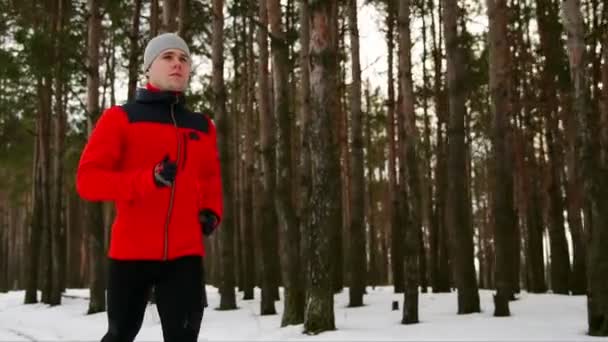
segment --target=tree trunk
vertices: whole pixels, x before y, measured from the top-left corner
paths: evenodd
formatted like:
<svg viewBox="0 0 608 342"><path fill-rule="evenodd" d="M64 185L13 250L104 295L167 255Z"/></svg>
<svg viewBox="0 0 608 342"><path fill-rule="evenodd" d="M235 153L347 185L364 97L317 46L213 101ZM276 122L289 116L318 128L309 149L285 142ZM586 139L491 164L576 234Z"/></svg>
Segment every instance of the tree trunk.
<svg viewBox="0 0 608 342"><path fill-rule="evenodd" d="M275 191L276 173L275 160L273 152L275 147L274 122L270 107L268 65L268 23L267 0L259 0L259 6L260 26L258 30L259 63L258 78L258 97L260 121L260 134L263 180L263 191L261 201L262 208L261 221L258 227L260 231L257 235L261 239L262 267L261 315L271 315L276 314L273 290L274 286L273 265L274 244L271 235L275 230L278 224L273 199Z"/></svg>
<svg viewBox="0 0 608 342"><path fill-rule="evenodd" d="M389 168L388 172L389 182L387 212L389 219L389 223L388 227L391 234L391 263L393 284L395 293L402 293L404 284L403 263L403 252L401 245L403 239L403 228L398 222L398 217L399 209L397 205L397 194L396 155L396 139L395 119L396 103L394 85L394 34L396 5L395 0L388 0L387 9L387 17L388 71L388 98L387 102L388 108L387 124L388 144L388 162Z"/></svg>
<svg viewBox="0 0 608 342"><path fill-rule="evenodd" d="M232 131L230 118L226 111L226 92L224 82L224 50L223 46L224 36L224 18L223 14L224 4L223 0L212 0L213 18L212 59L213 68L212 81L214 114L217 119L217 136L220 158L220 163L222 167L222 183L225 212L222 222L221 233L221 261L220 310L231 310L236 309L235 283L234 236L235 227L234 200L235 187L232 176L235 158L232 148ZM164 0L166 5L168 0Z"/></svg>
<svg viewBox="0 0 608 342"><path fill-rule="evenodd" d="M551 286L554 293L569 294L569 267L568 252L566 243L563 212L564 208L561 187L562 162L560 156L561 146L559 136L557 89L556 74L561 79L560 70L562 62L561 58L563 54L562 43L560 38L561 30L559 26L557 8L548 0L538 0L536 8L541 51L545 58L542 70L541 79L540 101L545 113L546 121L545 137L547 145L549 169L548 204L548 221L551 257Z"/></svg>
<svg viewBox="0 0 608 342"><path fill-rule="evenodd" d="M426 19L427 11L424 0L420 5L422 14L422 38L423 42L422 65L423 89L424 93L422 99L424 126L423 149L424 157L422 162L423 168L421 183L422 190L421 199L422 203L421 212L421 226L426 228L427 233L431 230L430 226L432 221L433 205L433 191L432 168L431 162L432 158L431 151L432 144L431 139L431 132L428 100L432 91L430 87L427 66L428 53L427 44L427 30ZM428 292L428 281L427 258L424 230L420 236L420 286L423 293Z"/></svg>
<svg viewBox="0 0 608 342"><path fill-rule="evenodd" d="M411 59L410 14L410 0L400 0L398 14L400 90L401 95L400 110L399 161L400 201L408 205L401 205L401 213L408 213L406 221L402 221L405 228L405 279L402 324L409 324L418 323L418 297L419 275L420 241L421 226L420 219L421 215L419 167L419 159L417 155L418 135L414 105Z"/></svg>
<svg viewBox="0 0 608 342"><path fill-rule="evenodd" d="M28 261L28 268L26 282L26 291L24 300L24 304L32 304L38 302L38 294L37 296L38 285L39 267L42 232L41 200L40 169L40 154L39 133L35 138L33 162L33 167L32 178L33 182L32 191L32 210L30 223L27 259Z"/></svg>
<svg viewBox="0 0 608 342"><path fill-rule="evenodd" d="M128 76L128 102L133 101L135 97L140 65L138 56L142 55L141 54L138 42L139 40L139 23L141 11L141 0L135 0L133 4L133 10L131 22L131 26L129 36L129 42L130 49L129 53Z"/></svg>
<svg viewBox="0 0 608 342"><path fill-rule="evenodd" d="M312 189L311 151L308 147L311 139L310 132L311 105L310 90L310 62L309 58L310 42L310 24L309 20L310 12L307 0L300 1L299 17L300 25L300 42L301 46L299 60L300 58L300 86L299 90L300 100L300 108L299 112L301 128L299 139L300 149L299 168L299 194L298 198L299 206L299 219L301 239L300 246L301 265L304 277L303 281L307 285L309 281L309 262L307 252L307 248L310 236L308 232L310 228L311 220L311 208L308 199ZM305 292L305 301L307 295Z"/></svg>
<svg viewBox="0 0 608 342"><path fill-rule="evenodd" d="M467 201L465 134L464 119L466 115L464 78L465 74L463 67L463 53L459 45L460 40L457 30L457 23L459 19L457 0L444 0L444 27L446 40L447 72L449 99L448 163L447 222L451 245L451 259L453 263L453 272L458 290L458 314L474 313L480 311L479 299L474 264L472 223L469 214L469 205Z"/></svg>
<svg viewBox="0 0 608 342"><path fill-rule="evenodd" d="M162 23L161 32L176 32L177 30L176 10L177 0L163 0L162 13Z"/></svg>
<svg viewBox="0 0 608 342"><path fill-rule="evenodd" d="M105 311L105 295L104 266L105 262L104 251L104 225L102 209L102 204L99 202L88 202L86 208L87 217L86 225L88 228L87 238L90 251L89 256L90 278L90 299L88 313L90 314ZM88 10L89 14L88 25L88 40L87 55L88 59L87 92L88 134L90 135L93 129L94 125L100 114L99 101L99 53L101 34L101 15L99 11L99 2L96 0L88 0Z"/></svg>
<svg viewBox="0 0 608 342"><path fill-rule="evenodd" d="M41 208L42 244L41 251L42 255L41 274L42 276L40 284L42 291L41 301L46 304L51 304L51 298L53 279L55 276L52 269L53 262L52 253L52 239L50 205L51 196L50 179L51 138L52 130L51 126L52 96L52 88L50 75L42 76L42 81L38 89L39 93L39 120L38 133L40 137L40 174Z"/></svg>
<svg viewBox="0 0 608 342"><path fill-rule="evenodd" d="M445 125L449 112L446 106L446 100L445 93L442 87L442 30L437 28L434 13L431 17L431 31L433 48L432 51L434 63L434 94L437 118L437 141L436 150L437 160L435 168L435 181L436 185L435 190L435 210L432 216L429 235L430 245L431 282L434 293L451 291L448 246L449 239L448 238L445 215L446 211L446 204L447 174ZM437 11L439 18L442 19L442 14L441 1L438 1L439 7ZM431 14L434 12L434 0L429 0Z"/></svg>
<svg viewBox="0 0 608 342"><path fill-rule="evenodd" d="M577 146L578 156L584 182L584 191L591 206L591 219L592 225L589 229L589 246L588 293L587 302L589 334L595 336L608 336L608 278L605 271L608 266L608 253L605 247L607 242L608 197L606 180L608 175L608 168L604 159L599 159L599 148L606 146L605 136L598 137L597 124L592 118L589 106L589 94L588 79L589 71L586 66L585 49L585 27L581 12L580 2L576 0L564 0L562 4L562 15L568 37L568 51L571 74L574 82L574 111L576 115L579 128L577 139Z"/></svg>
<svg viewBox="0 0 608 342"><path fill-rule="evenodd" d="M178 0L177 11L178 22L177 27L177 32L179 36L183 38L187 41L189 41L188 36L187 30L188 26L188 22L187 17L189 13L188 10L188 0Z"/></svg>
<svg viewBox="0 0 608 342"><path fill-rule="evenodd" d="M490 42L489 51L490 85L491 105L493 117L492 131L493 159L494 196L493 209L495 221L494 226L494 233L496 256L495 278L497 291L494 297L495 308L494 316L510 316L509 301L514 292L514 278L512 266L514 259L518 260L519 253L513 249L511 237L516 234L516 228L515 211L513 205L513 183L511 171L512 167L508 144L510 133L509 113L511 106L509 74L511 70L507 40L507 32L508 10L506 0L488 0L489 38Z"/></svg>
<svg viewBox="0 0 608 342"><path fill-rule="evenodd" d="M281 22L282 18L281 4L279 0L268 0L268 14L272 36L271 40L273 68L274 94L274 111L278 121L277 158L278 163L277 167L278 177L275 199L275 206L281 231L281 251L282 272L285 289L284 308L281 326L303 323L304 303L304 291L301 280L300 259L300 233L293 201L292 174L292 122L294 118L289 107L290 98L288 79L289 54L288 42Z"/></svg>
<svg viewBox="0 0 608 342"><path fill-rule="evenodd" d="M578 128L575 119L570 111L564 111L563 120L567 137L566 156L567 171L566 190L567 222L571 233L572 245L572 271L569 286L573 295L583 295L587 293L587 276L586 257L587 254L583 228L582 215L583 200L582 187L582 181L579 174L579 164L577 163L576 148L576 137Z"/></svg>
<svg viewBox="0 0 608 342"><path fill-rule="evenodd" d="M63 165L66 128L66 117L63 104L63 100L64 94L63 90L64 82L62 74L63 65L62 60L64 14L67 13L66 4L61 0L57 1L57 16L54 23L54 31L56 34L54 56L57 62L55 65L54 75L55 91L55 102L53 122L53 140L52 144L54 152L52 158L52 170L50 210L50 221L52 240L52 271L54 275L52 282L50 298L50 305L57 305L61 304L61 293L63 292L65 284L66 268L65 253L66 249L65 238L65 231L63 209L63 175L64 169Z"/></svg>
<svg viewBox="0 0 608 342"><path fill-rule="evenodd" d="M7 198L7 195L5 191L0 191L0 293L4 293L8 291L8 285L9 281L8 277L9 271L9 250L9 243L10 221L10 204Z"/></svg>
<svg viewBox="0 0 608 342"><path fill-rule="evenodd" d="M349 307L363 306L363 296L367 279L366 273L365 222L365 208L364 189L365 185L363 151L363 115L361 105L361 74L359 42L359 34L357 18L357 0L348 0L348 26L350 30L350 37L352 72L352 82L350 92L350 98L352 146L351 174L350 179L351 184L350 205L350 244L349 249L350 255L349 262L350 268Z"/></svg>
<svg viewBox="0 0 608 342"><path fill-rule="evenodd" d="M304 332L310 334L317 334L324 331L335 329L333 296L331 276L331 265L330 254L331 238L335 230L341 227L340 220L341 212L339 208L340 192L338 179L340 172L338 148L333 138L337 132L333 131L337 106L336 102L337 68L337 45L338 35L337 28L338 4L336 0L310 2L310 76L311 106L310 139L307 146L311 153L312 183L310 198L311 222L310 221L308 243L306 248L309 260L308 268L307 291L304 322Z"/></svg>
<svg viewBox="0 0 608 342"><path fill-rule="evenodd" d="M158 0L151 0L150 21L150 38L152 38L158 35L159 33L159 5Z"/></svg>
<svg viewBox="0 0 608 342"><path fill-rule="evenodd" d="M246 97L245 109L246 121L246 126L244 150L244 168L245 166L243 181L244 185L243 192L243 220L241 226L243 250L243 278L242 280L244 293L243 300L249 300L254 298L255 274L255 263L254 242L255 222L253 214L254 208L254 198L253 183L255 179L255 161L254 150L256 129L253 104L255 91L255 72L253 42L254 26L253 15L247 20L248 28L248 32L245 32L247 43L247 54ZM252 8L252 0L247 4Z"/></svg>
<svg viewBox="0 0 608 342"><path fill-rule="evenodd" d="M368 237L367 239L369 258L367 265L367 283L374 288L379 285L379 272L377 263L378 257L378 230L375 220L375 204L374 177L374 169L372 165L372 135L371 131L372 121L372 109L370 89L370 84L367 80L365 90L366 107L365 116L365 140L366 156L367 180L365 183L365 192L367 193L366 214L366 220L368 228Z"/></svg>

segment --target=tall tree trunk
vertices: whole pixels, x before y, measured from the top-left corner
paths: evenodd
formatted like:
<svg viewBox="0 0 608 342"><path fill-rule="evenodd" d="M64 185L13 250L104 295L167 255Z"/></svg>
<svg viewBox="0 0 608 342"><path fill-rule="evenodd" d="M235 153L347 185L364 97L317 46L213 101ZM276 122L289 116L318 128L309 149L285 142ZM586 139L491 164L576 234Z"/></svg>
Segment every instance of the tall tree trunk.
<svg viewBox="0 0 608 342"><path fill-rule="evenodd" d="M177 9L178 24L177 25L177 32L179 36L184 38L187 41L189 41L188 36L187 30L188 26L188 0L178 0Z"/></svg>
<svg viewBox="0 0 608 342"><path fill-rule="evenodd" d="M366 157L367 180L365 183L365 192L367 193L366 214L366 220L368 228L368 237L367 239L369 259L367 265L367 283L373 287L378 286L379 282L378 276L379 272L377 262L378 258L377 253L378 237L377 226L374 220L375 214L375 210L374 169L372 165L372 135L371 131L372 121L372 110L370 82L367 80L365 90L366 107L365 116L365 139Z"/></svg>
<svg viewBox="0 0 608 342"><path fill-rule="evenodd" d="M308 147L311 139L310 130L311 107L310 88L310 61L309 57L310 43L310 20L309 22L310 11L307 0L301 0L299 9L300 35L300 42L301 46L299 59L300 65L300 84L299 92L300 102L299 119L301 126L299 141L300 146L299 171L299 175L298 202L300 202L298 215L299 219L301 238L300 247L301 263L304 279L303 279L304 284L308 284L309 280L309 262L307 252L307 248L310 236L308 233L311 222L311 208L308 199L312 189L311 151ZM305 292L305 301L307 295Z"/></svg>
<svg viewBox="0 0 608 342"><path fill-rule="evenodd" d="M545 262L543 252L543 232L544 228L542 206L540 167L535 151L535 138L538 133L535 128L535 115L533 111L536 99L532 89L531 75L524 73L522 83L523 105L523 123L522 128L525 134L524 151L528 162L524 166L527 176L522 179L527 190L526 209L521 215L525 216L526 242L526 259L528 286L527 291L534 293L543 293L547 291L547 287L545 279ZM523 64L532 65L530 30L529 23L525 22L522 50L524 57ZM532 70L526 70L528 74Z"/></svg>
<svg viewBox="0 0 608 342"><path fill-rule="evenodd" d="M542 69L541 80L540 101L545 113L546 121L545 137L547 145L549 169L548 204L549 209L548 218L551 258L550 268L551 272L551 286L554 293L569 294L568 284L570 271L565 233L563 212L564 208L561 186L562 162L560 157L559 120L558 116L557 89L556 75L561 79L560 71L562 62L563 50L560 36L561 28L558 22L557 9L551 0L538 0L536 10L541 51L545 58Z"/></svg>
<svg viewBox="0 0 608 342"><path fill-rule="evenodd" d="M88 313L90 314L105 311L105 305L104 266L105 262L104 251L104 225L102 209L102 204L99 202L88 202L86 208L86 213L88 232L87 237L90 251L89 256L90 278L90 299ZM99 101L99 54L101 34L101 15L99 11L99 4L98 0L88 0L88 10L89 14L88 25L88 35L87 58L88 63L87 86L88 136L92 132L94 125L100 114Z"/></svg>
<svg viewBox="0 0 608 342"><path fill-rule="evenodd" d="M40 154L39 133L35 138L35 143L34 145L32 178L33 182L32 189L32 210L29 228L29 235L27 259L28 261L27 269L28 267L26 282L26 291L24 300L24 304L32 304L38 302L38 282L40 263L39 265L42 233L41 199L40 172Z"/></svg>
<svg viewBox="0 0 608 342"><path fill-rule="evenodd" d="M411 60L410 13L410 0L400 0L398 20L399 42L400 105L400 117L399 138L400 146L399 161L400 201L407 204L401 206L401 213L408 213L407 220L402 221L405 231L405 279L402 324L418 323L418 297L419 275L420 240L421 226L420 221L421 213L419 167L419 159L417 155L418 135L415 116Z"/></svg>
<svg viewBox="0 0 608 342"><path fill-rule="evenodd" d="M261 200L262 210L261 223L257 226L260 230L257 234L261 240L262 268L261 315L269 315L276 314L273 290L274 286L272 261L273 249L276 247L271 236L274 232L278 224L273 200L276 184L274 149L275 144L274 129L274 122L270 107L268 65L268 23L267 0L259 0L259 6L260 26L258 30L259 63L258 78L258 97L260 121L260 134L263 180L263 192Z"/></svg>
<svg viewBox="0 0 608 342"><path fill-rule="evenodd" d="M53 144L54 153L52 159L51 205L50 213L53 242L52 256L53 264L53 280L50 305L57 305L61 304L61 294L64 290L66 273L66 260L65 253L66 249L64 216L63 203L63 175L64 169L63 165L66 128L66 117L63 104L64 91L63 90L64 85L62 56L63 42L63 34L64 17L67 12L66 4L61 0L57 0L57 17L54 24L57 35L55 43L55 57L56 59L54 80L55 86L55 101L53 129Z"/></svg>
<svg viewBox="0 0 608 342"><path fill-rule="evenodd" d="M466 115L464 78L465 74L463 67L463 53L459 43L460 39L457 30L457 23L459 19L457 0L444 0L444 26L446 41L447 65L447 74L449 94L448 166L447 221L451 244L450 255L453 262L453 272L458 290L458 314L474 313L480 311L479 299L474 264L472 223L469 214L469 205L467 201L465 134L464 119Z"/></svg>
<svg viewBox="0 0 608 342"><path fill-rule="evenodd" d="M5 191L0 191L0 293L4 293L8 291L8 285L9 281L8 277L9 271L9 246L10 216L10 204Z"/></svg>
<svg viewBox="0 0 608 342"><path fill-rule="evenodd" d="M445 127L449 112L447 108L445 93L442 86L442 30L436 27L434 10L435 0L429 0L431 16L431 33L433 46L432 50L434 65L434 94L437 119L437 142L436 149L437 161L435 167L435 208L432 218L429 235L430 247L431 281L434 293L451 291L448 246L449 241L445 216L446 210L447 162ZM439 5L437 12L440 19L442 18L442 1L436 1Z"/></svg>
<svg viewBox="0 0 608 342"><path fill-rule="evenodd" d="M350 205L350 245L349 249L350 255L349 261L350 269L349 307L355 307L362 306L366 282L366 259L365 236L365 208L364 189L365 185L364 172L363 139L363 115L361 105L361 74L359 42L359 34L357 18L357 0L348 0L348 26L350 30L350 37L352 72L352 82L350 92L350 98L352 146L351 174L350 179L351 184Z"/></svg>
<svg viewBox="0 0 608 342"><path fill-rule="evenodd" d="M162 13L162 23L161 32L176 32L177 30L176 6L178 0L163 0Z"/></svg>
<svg viewBox="0 0 608 342"><path fill-rule="evenodd" d="M40 124L38 133L40 137L40 179L41 202L42 248L41 252L42 254L41 284L42 292L41 301L47 304L51 304L51 298L53 279L56 275L52 271L53 261L52 254L53 252L50 205L51 195L50 179L51 175L50 161L51 155L51 138L52 130L51 126L52 94L51 76L48 74L42 77L42 81L39 88L39 97L40 101L39 116Z"/></svg>
<svg viewBox="0 0 608 342"><path fill-rule="evenodd" d="M309 198L311 211L308 243L306 248L309 260L308 268L307 293L304 321L304 331L309 334L315 334L335 328L333 296L331 276L331 265L330 254L331 238L335 230L341 228L341 212L339 208L340 190L337 180L340 173L338 148L333 138L336 134L333 123L337 115L336 93L337 77L337 55L338 35L337 28L338 4L336 0L310 2L310 75L311 106L310 139L307 146L311 153L312 183L311 193Z"/></svg>
<svg viewBox="0 0 608 342"><path fill-rule="evenodd" d="M336 90L337 106L336 110L338 115L334 123L336 125L335 129L337 133L334 137L335 143L338 149L338 157L340 169L339 179L340 189L340 199L339 204L341 215L341 221L340 229L334 231L331 250L332 272L334 293L338 293L343 290L345 281L350 281L348 273L349 269L344 270L347 263L348 251L350 241L347 238L348 225L350 224L350 184L348 180L350 176L350 154L348 150L348 115L346 106L346 67L343 67L343 62L346 63L345 35L346 29L344 14L344 7L339 7L337 24L338 30L338 72L337 85Z"/></svg>
<svg viewBox="0 0 608 342"><path fill-rule="evenodd" d="M586 260L587 250L584 235L582 217L583 198L582 189L582 181L580 177L579 165L577 161L576 148L576 138L578 127L575 119L570 111L564 111L563 120L567 137L566 156L567 173L566 190L567 222L571 233L572 247L572 267L569 286L573 295L582 295L587 293L587 273Z"/></svg>
<svg viewBox="0 0 608 342"><path fill-rule="evenodd" d="M423 92L422 99L424 126L423 149L424 157L422 163L421 188L422 186L421 203L421 223L422 227L426 227L426 231L430 233L430 225L432 221L433 205L433 192L432 169L431 162L432 158L431 151L431 132L429 110L429 95L432 91L430 87L427 66L428 53L427 44L427 26L426 21L427 11L424 0L420 5L422 14L422 33L423 47L422 60ZM427 256L424 230L420 236L420 281L421 291L425 294L428 290L428 283Z"/></svg>
<svg viewBox="0 0 608 342"><path fill-rule="evenodd" d="M511 157L508 153L509 149L508 144L510 133L510 89L509 74L511 70L507 40L507 32L508 10L506 0L487 0L488 9L489 29L489 46L490 90L493 119L492 130L493 160L494 196L493 209L495 221L494 226L494 234L496 253L496 259L495 278L497 291L494 297L495 308L494 316L510 316L509 301L514 292L514 278L512 266L515 258L520 254L515 252L511 243L511 237L515 235L516 225L513 198L513 187Z"/></svg>
<svg viewBox="0 0 608 342"><path fill-rule="evenodd" d="M150 37L152 38L158 35L159 33L159 25L160 27L159 18L159 3L157 3L161 0L151 0L150 21Z"/></svg>
<svg viewBox="0 0 608 342"><path fill-rule="evenodd" d="M582 212L583 205L582 180L580 176L580 166L577 159L577 135L578 127L576 118L573 115L571 108L562 109L562 117L566 138L565 154L566 164L566 182L565 186L566 194L567 222L571 233L572 249L572 267L569 282L569 287L573 294L578 295L586 294L587 290L587 251L584 234ZM595 79L598 69L598 63L592 58L596 55L594 52L590 54L592 64L593 76L592 80ZM588 104L594 113L597 109L597 103L594 96ZM595 51L595 38L591 38L591 51ZM564 96L569 103L573 97L572 93ZM592 85L591 88L596 95L596 86ZM598 5L594 0L593 7ZM566 93L570 93L570 90L565 90ZM597 8L592 8L594 13ZM593 15L594 21L597 15Z"/></svg>
<svg viewBox="0 0 608 342"><path fill-rule="evenodd" d="M217 136L220 158L220 163L222 167L222 183L225 214L222 221L221 234L221 279L220 292L221 296L219 310L231 310L236 309L235 282L234 238L235 224L234 200L235 188L232 175L235 158L232 148L232 131L230 119L226 111L226 91L224 83L224 17L223 13L224 5L223 0L213 0L212 6L213 16L212 61L213 67L212 80L214 113L217 120Z"/></svg>
<svg viewBox="0 0 608 342"><path fill-rule="evenodd" d="M600 159L599 148L606 146L605 136L598 137L597 124L592 116L589 105L588 68L586 67L585 26L582 16L580 2L576 0L564 0L562 4L562 14L568 36L568 51L571 74L574 82L574 106L579 128L577 139L577 149L584 183L584 191L591 206L591 221L592 225L589 229L589 247L588 292L587 303L589 334L595 336L608 336L608 278L605 271L608 264L608 253L605 247L607 242L608 197L606 180L608 175L608 169L605 159Z"/></svg>
<svg viewBox="0 0 608 342"><path fill-rule="evenodd" d="M131 26L129 34L129 43L130 49L129 53L128 76L128 96L127 100L130 101L134 100L139 73L138 72L140 64L137 57L141 54L138 42L139 40L139 23L141 11L141 0L134 0L133 5L133 9L131 22Z"/></svg>
<svg viewBox="0 0 608 342"><path fill-rule="evenodd" d="M273 68L274 94L274 111L278 121L277 158L277 166L278 178L275 199L275 206L281 231L282 272L285 289L284 308L281 326L303 323L304 303L304 288L301 280L300 259L300 233L293 201L292 174L292 122L294 118L289 107L290 99L288 79L289 51L287 39L281 22L282 18L281 4L279 0L268 0L268 14L272 36L271 40Z"/></svg>
<svg viewBox="0 0 608 342"><path fill-rule="evenodd" d="M387 33L388 55L387 59L388 63L388 98L387 102L388 108L387 122L388 146L388 176L389 180L387 214L389 218L389 228L391 239L391 263L393 284L395 293L402 293L404 284L403 261L403 252L401 244L404 238L403 227L399 224L398 219L399 209L397 203L397 194L398 188L397 184L396 163L396 119L395 115L396 109L396 104L394 84L394 49L395 41L394 37L395 27L395 14L397 10L395 0L388 0L387 5Z"/></svg>
<svg viewBox="0 0 608 342"><path fill-rule="evenodd" d="M253 106L255 90L255 70L253 44L254 24L252 15L246 22L248 27L246 32L244 32L247 46L246 62L247 68L246 81L247 87L245 92L246 96L245 110L246 120L246 126L244 150L244 171L243 206L242 210L244 214L241 226L241 234L242 236L244 269L242 282L244 293L243 300L254 299L255 274L254 251L254 242L255 222L253 214L254 208L254 198L253 183L255 179L255 162L254 149L256 129ZM253 1L249 0L248 3L249 8L253 9Z"/></svg>

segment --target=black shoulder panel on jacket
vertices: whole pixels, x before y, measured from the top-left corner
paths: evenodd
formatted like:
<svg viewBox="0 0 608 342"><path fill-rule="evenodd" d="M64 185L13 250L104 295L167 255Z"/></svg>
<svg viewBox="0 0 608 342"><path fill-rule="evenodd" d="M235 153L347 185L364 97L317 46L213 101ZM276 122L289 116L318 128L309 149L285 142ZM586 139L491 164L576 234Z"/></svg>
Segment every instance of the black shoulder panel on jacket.
<svg viewBox="0 0 608 342"><path fill-rule="evenodd" d="M143 122L164 124L173 125L170 113L170 109L169 105L134 103L128 103L121 106L127 114L128 119L130 123L143 123ZM209 124L206 117L199 113L191 112L182 106L177 104L175 107L175 119L178 127L193 129L205 133L209 133Z"/></svg>

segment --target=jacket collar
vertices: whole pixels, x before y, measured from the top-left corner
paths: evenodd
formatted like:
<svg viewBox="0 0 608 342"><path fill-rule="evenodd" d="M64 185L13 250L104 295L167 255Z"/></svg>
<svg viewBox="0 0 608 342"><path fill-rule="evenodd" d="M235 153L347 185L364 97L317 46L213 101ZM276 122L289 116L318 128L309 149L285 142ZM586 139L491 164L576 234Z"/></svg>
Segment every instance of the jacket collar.
<svg viewBox="0 0 608 342"><path fill-rule="evenodd" d="M185 97L183 93L179 92L167 91L163 91L155 87L148 83L145 88L137 88L135 100L139 103L154 104L167 104L169 105L174 104L185 105Z"/></svg>

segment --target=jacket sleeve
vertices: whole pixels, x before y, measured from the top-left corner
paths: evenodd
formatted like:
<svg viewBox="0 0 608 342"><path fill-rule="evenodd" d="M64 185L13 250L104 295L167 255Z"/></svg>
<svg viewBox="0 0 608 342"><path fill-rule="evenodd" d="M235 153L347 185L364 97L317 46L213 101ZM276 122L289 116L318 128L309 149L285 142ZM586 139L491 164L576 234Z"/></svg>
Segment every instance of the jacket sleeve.
<svg viewBox="0 0 608 342"><path fill-rule="evenodd" d="M76 176L76 190L83 199L91 201L100 201L135 200L154 190L155 186L153 178L153 166L143 169L123 171L118 168L124 146L124 139L128 122L125 112L119 106L114 106L105 111L101 116L96 124L82 153L79 163Z"/></svg>
<svg viewBox="0 0 608 342"><path fill-rule="evenodd" d="M223 214L223 196L221 170L218 150L217 145L217 137L216 128L212 121L207 117L208 124L209 128L210 142L209 154L206 159L207 161L200 171L199 186L200 206L201 210L210 210L217 215L219 221L221 221Z"/></svg>

